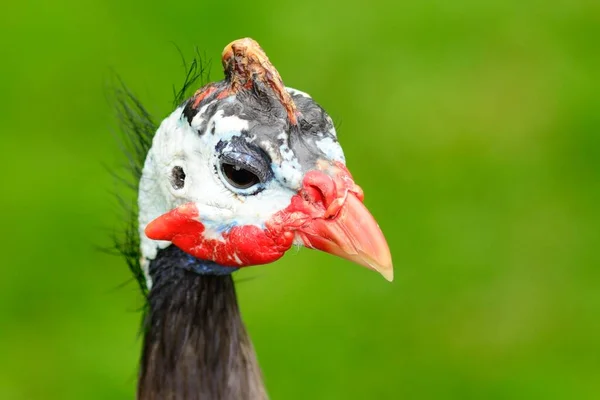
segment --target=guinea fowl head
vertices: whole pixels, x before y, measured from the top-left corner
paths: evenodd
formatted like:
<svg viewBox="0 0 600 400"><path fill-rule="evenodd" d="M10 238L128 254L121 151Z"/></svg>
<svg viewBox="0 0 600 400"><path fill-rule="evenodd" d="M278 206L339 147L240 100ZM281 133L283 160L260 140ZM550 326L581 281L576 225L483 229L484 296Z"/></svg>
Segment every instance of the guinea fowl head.
<svg viewBox="0 0 600 400"><path fill-rule="evenodd" d="M258 44L251 39L240 39L229 44L223 52L224 80L204 86L163 121L155 135L144 166L140 186L139 202L143 265L147 266L160 249L173 244L189 255L228 269L269 263L278 259L294 244L321 250L353 261L379 272L388 280L392 280L393 274L390 252L381 230L362 202L363 193L345 166L345 158L330 117L309 95L284 86L279 74Z"/></svg>

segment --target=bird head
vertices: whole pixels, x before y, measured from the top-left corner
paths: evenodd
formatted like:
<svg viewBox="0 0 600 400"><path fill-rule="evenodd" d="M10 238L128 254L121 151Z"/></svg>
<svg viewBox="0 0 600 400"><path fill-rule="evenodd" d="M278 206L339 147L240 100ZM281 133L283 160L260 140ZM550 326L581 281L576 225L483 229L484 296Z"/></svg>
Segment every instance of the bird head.
<svg viewBox="0 0 600 400"><path fill-rule="evenodd" d="M390 281L393 275L390 251L381 230L363 203L363 191L354 181L345 164L345 158L330 117L308 94L284 86L280 76L258 44L249 38L232 42L223 51L224 80L204 86L163 121L155 135L143 168L139 196L139 217L143 261L153 260L159 250L172 244L191 256L227 267L242 267L270 263L278 259L295 244L324 251L345 258L379 272Z"/></svg>

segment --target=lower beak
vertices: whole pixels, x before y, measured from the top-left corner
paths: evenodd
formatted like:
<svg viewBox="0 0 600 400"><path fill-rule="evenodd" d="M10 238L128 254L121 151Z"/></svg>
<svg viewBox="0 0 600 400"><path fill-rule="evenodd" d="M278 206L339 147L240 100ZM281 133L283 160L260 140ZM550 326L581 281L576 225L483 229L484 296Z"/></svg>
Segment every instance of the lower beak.
<svg viewBox="0 0 600 400"><path fill-rule="evenodd" d="M378 272L388 281L393 281L393 269L390 251L384 236L374 218L360 200L352 192L348 192L345 202L341 207L337 215L331 218L318 218L311 220L295 233L305 247L321 250L354 262Z"/></svg>

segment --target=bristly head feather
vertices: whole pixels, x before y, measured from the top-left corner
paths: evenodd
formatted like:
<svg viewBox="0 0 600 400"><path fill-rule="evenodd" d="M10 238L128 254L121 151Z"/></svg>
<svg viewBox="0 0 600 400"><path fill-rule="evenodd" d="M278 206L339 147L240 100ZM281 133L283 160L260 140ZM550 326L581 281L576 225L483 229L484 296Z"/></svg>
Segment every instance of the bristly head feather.
<svg viewBox="0 0 600 400"><path fill-rule="evenodd" d="M119 203L123 205L124 215L124 225L120 234L115 235L114 247L124 258L145 299L147 299L148 291L146 280L141 264L140 241L138 227L138 215L137 194L142 171L146 156L152 144L152 140L159 126L148 111L117 74L111 89L112 99L118 124L118 136L119 146L127 159L125 176L118 176L127 190L120 190L120 198ZM196 86L198 82L203 85L208 81L210 66L210 62L205 62L196 48L195 56L188 65L180 49L177 47L186 73L183 83L178 89L173 85L174 103L175 108L191 95L191 88Z"/></svg>

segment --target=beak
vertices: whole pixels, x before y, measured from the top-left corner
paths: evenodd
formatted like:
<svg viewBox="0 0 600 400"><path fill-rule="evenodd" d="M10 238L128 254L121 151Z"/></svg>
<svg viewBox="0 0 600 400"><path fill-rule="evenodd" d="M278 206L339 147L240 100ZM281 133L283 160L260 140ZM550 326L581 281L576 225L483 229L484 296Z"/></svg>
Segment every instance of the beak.
<svg viewBox="0 0 600 400"><path fill-rule="evenodd" d="M393 281L393 269L390 251L386 240L376 221L360 199L362 192L358 195L352 191L347 191L344 200L336 203L341 205L334 216L327 218L313 218L296 231L296 238L300 240L305 247L317 249L341 257L378 272L388 281Z"/></svg>

